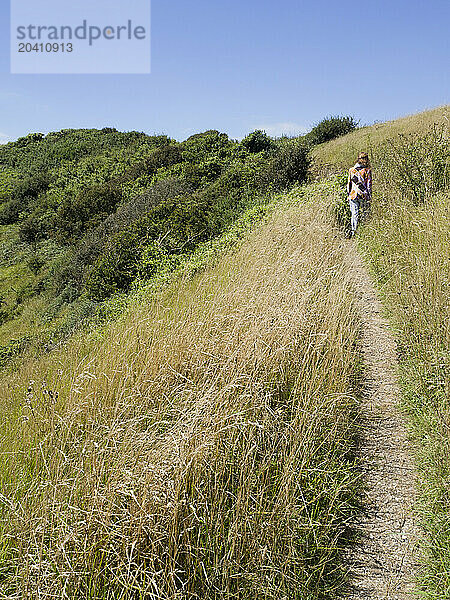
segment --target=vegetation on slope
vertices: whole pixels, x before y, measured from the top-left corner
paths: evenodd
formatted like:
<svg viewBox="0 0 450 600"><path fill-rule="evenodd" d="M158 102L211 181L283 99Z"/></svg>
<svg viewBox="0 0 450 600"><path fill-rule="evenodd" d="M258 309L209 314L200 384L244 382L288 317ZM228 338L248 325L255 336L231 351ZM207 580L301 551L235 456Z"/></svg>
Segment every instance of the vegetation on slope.
<svg viewBox="0 0 450 600"><path fill-rule="evenodd" d="M414 116L367 130L362 130L316 149L316 158L323 163L334 161L335 167L352 163L356 153L365 148L370 135L375 187L372 218L361 230L359 243L377 282L397 338L404 408L409 416L420 477L420 498L418 507L427 535L424 545L424 566L421 572L421 586L425 597L436 600L450 599L450 449L449 440L450 406L449 300L450 294L450 265L449 261L450 233L449 219L450 209L450 152L448 123L449 107Z"/></svg>
<svg viewBox="0 0 450 600"><path fill-rule="evenodd" d="M31 596L88 599L174 598L311 599L335 597L343 580L341 544L355 504L356 478L352 457L358 356L356 342L358 324L339 246L325 208L332 188L325 183L308 189L291 198L233 254L224 258L216 267L188 279L178 279L146 303L135 305L99 335L75 337L66 347L23 366L0 381L1 395L5 400L2 428L0 598Z"/></svg>
<svg viewBox="0 0 450 600"><path fill-rule="evenodd" d="M104 328L78 332L68 343L34 359L24 357L19 369L3 374L0 387L4 410L0 426L2 465L0 471L0 598L36 596L96 599L174 598L327 598L335 596L345 579L341 548L357 490L352 458L358 361L355 342L357 331L350 292L344 284L340 252L322 206L298 207L308 197L305 191L284 195L282 208L245 243L242 239L256 223L270 218L280 191L306 178L312 140L272 140L262 132L253 132L239 144L214 131L194 136L180 144L161 136L80 130L29 136L5 147L0 156L2 284L4 317L0 335L6 343L0 354L3 362L29 342L30 329L47 345L94 313L116 319ZM234 250L213 269L204 268L232 246ZM326 198L328 186L313 191Z"/></svg>
<svg viewBox="0 0 450 600"><path fill-rule="evenodd" d="M410 416L417 450L418 463L420 471L421 513L429 536L425 543L426 568L421 574L422 586L427 598L443 600L450 598L450 429L450 334L449 318L450 276L449 252L450 240L449 142L447 137L445 157L442 153L439 158L447 160L447 180L441 171L440 181L446 188L434 194L433 182L423 188L423 202L409 203L399 194L394 196L390 202L378 207L373 220L364 233L361 243L366 251L397 332L398 348L401 361L401 378L405 408ZM420 146L414 143L409 150L425 167L431 155L424 153L419 158ZM392 170L398 169L398 162L392 162ZM440 161L431 158L438 170ZM415 192L412 185L409 192Z"/></svg>
<svg viewBox="0 0 450 600"><path fill-rule="evenodd" d="M27 343L27 325L38 322L57 327L93 310L126 310L120 318L102 330L76 336L66 346L35 360L24 360L20 370L3 376L0 387L4 408L1 424L0 598L40 596L95 599L176 598L333 598L343 583L342 545L355 504L357 481L352 457L358 368L357 330L352 299L326 205L339 205L339 177L295 192L249 239L214 268L192 275L209 257L234 243L263 215L267 220L270 195L305 177L312 140L272 140L258 131L238 143L217 132L205 132L180 144L161 136L86 131L28 136L0 152L2 319L1 340L16 340L2 349L1 359ZM389 124L363 128L313 150L321 172L346 168L360 149L369 149L374 163L376 188L373 218L362 230L359 243L370 261L397 335L406 410L411 416L421 474L421 510L429 535L423 585L428 598L450 598L448 462L448 220L448 134L443 128L427 131L430 123L444 123L445 108ZM155 281L150 293L140 288L146 302L110 301L111 292L134 290L147 281ZM327 136L332 127L326 122L315 134ZM348 216L342 209L337 213L342 224ZM314 204L303 204L312 193ZM158 290L158 281L170 282Z"/></svg>
<svg viewBox="0 0 450 600"><path fill-rule="evenodd" d="M377 157L381 156L382 148L386 147L387 140L396 138L400 135L421 135L434 125L440 126L448 124L449 107L442 107L421 113L382 123L376 123L371 126L362 127L348 134L313 148L314 169L320 173L336 172L337 169L348 169L350 165L354 164L356 157L361 150L367 151L374 160L374 164L377 165Z"/></svg>
<svg viewBox="0 0 450 600"><path fill-rule="evenodd" d="M149 136L135 132L125 134L109 130L67 130L46 135L33 134L0 148L1 234L0 245L2 306L0 336L5 357L37 331L41 346L59 338L57 333L71 328L74 323L98 312L99 303L116 293L127 293L136 279L147 279L170 264L174 268L200 244L219 235L247 209L268 202L274 192L305 179L309 163L306 143L294 140L273 141L262 133L263 148L248 147L248 138L239 144L216 131L204 132L179 143L162 136Z"/></svg>
<svg viewBox="0 0 450 600"><path fill-rule="evenodd" d="M194 135L180 144L164 135L150 136L137 132L122 133L108 127L102 130L64 130L46 135L35 133L0 147L0 367L25 348L38 352L53 347L81 325L97 321L106 313L104 303L113 295L126 295L140 283L160 278L161 273L179 269L197 248L220 235L248 211L261 207L261 215L275 193L306 179L309 163L308 153L312 145L351 130L357 125L351 117L332 117L320 122L303 138L274 140L261 131L255 131L239 142L231 140L225 135L213 130Z"/></svg>

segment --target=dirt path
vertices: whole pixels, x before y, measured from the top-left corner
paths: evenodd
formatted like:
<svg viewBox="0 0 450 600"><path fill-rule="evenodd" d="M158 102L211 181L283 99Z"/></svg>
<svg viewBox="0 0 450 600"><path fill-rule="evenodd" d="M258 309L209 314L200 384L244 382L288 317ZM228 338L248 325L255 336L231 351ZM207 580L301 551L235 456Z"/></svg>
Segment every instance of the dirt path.
<svg viewBox="0 0 450 600"><path fill-rule="evenodd" d="M353 588L344 600L402 600L414 598L414 575L417 571L418 554L417 549L418 530L413 514L415 476L411 459L408 454L407 433L401 416L396 408L399 393L395 373L396 360L395 342L382 313L382 307L378 299L371 279L354 243L349 241L347 259L351 279L354 286L363 325L362 338L363 357L366 371L361 411L361 439L360 454L363 460L363 475L366 485L365 512L356 525L359 541L349 554Z"/></svg>

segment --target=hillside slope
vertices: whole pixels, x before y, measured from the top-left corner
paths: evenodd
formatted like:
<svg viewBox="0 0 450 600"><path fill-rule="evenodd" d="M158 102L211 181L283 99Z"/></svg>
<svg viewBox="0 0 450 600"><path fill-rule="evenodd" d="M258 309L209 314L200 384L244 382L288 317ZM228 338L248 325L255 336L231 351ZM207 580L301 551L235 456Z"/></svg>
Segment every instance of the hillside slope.
<svg viewBox="0 0 450 600"><path fill-rule="evenodd" d="M308 166L307 147L299 140L273 140L261 132L250 135L239 143L216 131L209 131L194 135L180 143L163 136L150 136L137 132L123 133L106 128L102 130L64 130L43 135L35 133L0 147L0 368L26 348L37 353L62 341L81 325L98 320L104 312L104 302L114 295L125 295L143 280L150 280L164 270L177 269L201 244L219 236L248 210L267 205L274 193L306 178Z"/></svg>
<svg viewBox="0 0 450 600"><path fill-rule="evenodd" d="M166 285L129 304L120 318L88 334L80 332L61 347L35 359L26 359L18 371L1 375L0 394L4 408L1 421L0 598L57 597L92 600L271 599L322 600L348 596L348 544L363 507L360 437L368 358L363 352L365 321L347 257L356 251L353 241L344 240L333 220L342 199L341 178L333 176L285 194L232 251L199 272L182 271ZM364 225L357 243L375 277L397 341L401 386L414 434L414 449L421 478L420 504L427 537L424 551L427 561L422 584L428 598L449 598L448 455L448 266L445 249L448 242L448 139L443 131L427 134L425 123L435 118L425 113L412 140L393 144L399 158L413 165L418 155L436 167L414 177L412 195L398 183L387 138L411 120L384 127L372 152L376 186L372 220ZM338 172L366 137L364 128L318 148L316 155ZM263 156L256 158L256 170L265 169ZM438 109L436 118L445 121L445 109Z"/></svg>
<svg viewBox="0 0 450 600"><path fill-rule="evenodd" d="M326 184L286 199L266 225L259 226L240 249L194 279L182 279L107 328L100 338L73 340L66 349L27 364L1 382L0 392L5 401L1 449L6 459L2 468L3 512L0 598L39 591L42 598L64 592L71 598L135 598L138 591L147 598L324 598L333 596L342 584L345 567L340 549L350 516L355 509L358 474L353 467L355 395L358 381L357 321L343 263L343 249L335 236L326 211L314 201L317 193L326 197L331 189Z"/></svg>
<svg viewBox="0 0 450 600"><path fill-rule="evenodd" d="M334 168L347 169L353 164L359 152L365 151L370 154L373 162L377 165L377 158L382 152L387 141L399 135L407 135L412 134L419 135L423 134L434 125L448 125L450 117L450 105L437 108L398 119L360 128L353 132L316 147L313 151L313 155L316 171L326 171L326 166Z"/></svg>
<svg viewBox="0 0 450 600"><path fill-rule="evenodd" d="M396 339L399 362L398 376L402 394L402 406L408 418L412 438L411 449L415 457L419 475L416 509L425 532L420 555L419 585L425 597L440 600L450 598L450 543L449 448L450 348L450 263L448 259L450 244L450 168L449 123L450 107L446 106L396 121L359 130L315 149L316 172L340 172L354 161L359 151L368 149L371 153L374 175L374 196L371 220L362 227L357 244L374 278Z"/></svg>

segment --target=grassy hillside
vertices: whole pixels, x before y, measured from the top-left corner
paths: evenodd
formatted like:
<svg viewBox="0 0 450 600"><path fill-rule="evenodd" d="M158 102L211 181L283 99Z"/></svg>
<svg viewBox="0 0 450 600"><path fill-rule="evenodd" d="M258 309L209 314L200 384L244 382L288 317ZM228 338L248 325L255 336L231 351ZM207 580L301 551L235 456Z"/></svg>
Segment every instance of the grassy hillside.
<svg viewBox="0 0 450 600"><path fill-rule="evenodd" d="M368 149L371 153L374 173L374 197L372 218L361 230L358 242L377 283L397 338L404 409L409 416L420 477L420 499L418 507L427 536L424 542L425 565L421 570L422 585L425 597L440 600L450 598L450 450L449 440L450 322L449 316L450 280L450 162L449 125L450 108L447 106L393 122L362 129L317 148L314 154L318 164L331 164L334 170L351 165L360 150Z"/></svg>
<svg viewBox="0 0 450 600"><path fill-rule="evenodd" d="M163 135L151 136L138 132L123 133L111 128L68 130L46 134L34 133L0 147L0 369L25 350L37 354L60 343L81 326L90 326L103 318L111 297L122 296L169 271L175 271L204 244L220 236L253 209L262 215L276 193L306 179L309 165L309 149L314 145L352 130L357 126L353 117L325 118L306 135L296 139L272 139L261 131L252 132L239 143L214 130L197 134L180 143Z"/></svg>
<svg viewBox="0 0 450 600"><path fill-rule="evenodd" d="M137 281L149 280L162 271L176 268L201 244L220 235L246 211L257 206L264 206L276 192L306 178L308 166L307 145L301 140L273 140L261 132L255 132L239 143L216 131L203 132L179 143L164 136L150 136L137 132L122 133L107 128L102 130L65 130L46 135L32 134L0 148L0 366L23 347L32 346L39 352L62 339L80 323L94 319L103 311L102 303L114 294L127 294Z"/></svg>
<svg viewBox="0 0 450 600"><path fill-rule="evenodd" d="M0 428L0 599L61 597L91 600L272 599L330 600L345 592L348 529L358 510L360 477L355 458L361 371L358 321L336 213L344 220L342 170L354 161L354 150L366 149L370 130L375 191L372 221L365 224L357 241L377 281L398 340L405 408L410 416L421 476L421 512L427 533L423 586L428 598L450 598L448 462L448 200L448 132L440 127L430 130L430 123L445 123L447 107L382 126L361 129L315 148L316 172L334 171L338 175L280 193L306 176L310 143L306 140L271 140L257 131L239 144L211 131L178 144L170 140L116 137L120 149L105 150L94 144L93 157L80 153L55 166L49 147L42 151L52 184L30 172L20 178L11 151L3 165L4 210L26 191L27 209L3 226L1 275L7 284L44 282L23 300L17 316L4 318L5 339L26 322L41 321L45 313L51 327L63 327L93 310L116 315L104 327L76 333L65 344L35 358L25 356L19 368L0 377L3 410ZM42 239L27 238L21 227L37 218L52 224ZM116 157L133 155L133 143L148 145L137 161ZM316 141L330 132L329 123L315 131ZM31 251L45 262L33 268ZM18 153L26 170L31 155ZM41 136L23 144L43 144ZM56 281L66 296L55 295Z"/></svg>
<svg viewBox="0 0 450 600"><path fill-rule="evenodd" d="M3 498L1 539L0 597L61 595L71 598L331 598L341 587L344 571L340 550L347 523L356 505L357 475L353 469L354 421L358 371L357 326L342 256L326 211L314 201L317 193L327 199L332 188L325 184L285 199L266 225L259 226L238 251L192 279L180 278L149 302L133 306L99 336L75 338L67 347L37 361L30 361L1 381L0 393L5 402L1 437L4 460L0 474Z"/></svg>
<svg viewBox="0 0 450 600"><path fill-rule="evenodd" d="M449 123L450 113L449 105L395 120L360 128L349 134L320 145L314 149L313 154L315 165L315 170L326 173L330 166L332 171L337 169L347 169L354 163L359 151L368 151L376 165L377 158L388 140L400 135L407 135L411 134L418 135L425 133L433 124L444 125Z"/></svg>
<svg viewBox="0 0 450 600"><path fill-rule="evenodd" d="M181 144L160 136L71 130L45 136L36 133L7 146L1 155L3 194L0 216L3 226L4 344L0 358L4 362L34 342L37 356L25 355L0 382L4 410L0 433L1 453L0 597L27 596L87 598L278 597L320 598L335 593L345 580L340 551L347 520L356 505L356 475L352 472L355 398L358 369L355 322L348 287L341 285L342 264L326 214L300 207L309 195L298 191L282 197L283 206L265 226L276 206L278 192L306 178L312 140L273 140L257 131L238 143L215 131L193 136ZM56 343L82 319L102 319L110 313L116 318L106 327L79 331L62 346ZM330 137L355 124L331 119L310 134ZM234 247L236 254L211 267L221 253ZM261 229L247 242L240 241L259 221ZM329 261L316 270L318 253L329 253Z"/></svg>

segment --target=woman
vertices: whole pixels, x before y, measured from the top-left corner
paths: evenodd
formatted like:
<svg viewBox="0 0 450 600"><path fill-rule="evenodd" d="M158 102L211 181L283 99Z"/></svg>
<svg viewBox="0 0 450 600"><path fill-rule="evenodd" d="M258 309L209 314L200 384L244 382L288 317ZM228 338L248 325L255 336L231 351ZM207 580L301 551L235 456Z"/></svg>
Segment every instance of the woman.
<svg viewBox="0 0 450 600"><path fill-rule="evenodd" d="M358 225L361 211L367 212L370 206L372 189L372 174L368 154L363 152L358 155L356 164L349 170L347 186L347 192L350 206L351 216L351 238L355 235Z"/></svg>

